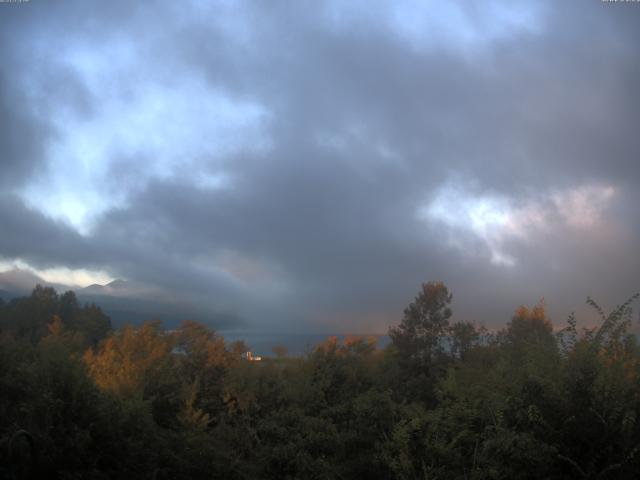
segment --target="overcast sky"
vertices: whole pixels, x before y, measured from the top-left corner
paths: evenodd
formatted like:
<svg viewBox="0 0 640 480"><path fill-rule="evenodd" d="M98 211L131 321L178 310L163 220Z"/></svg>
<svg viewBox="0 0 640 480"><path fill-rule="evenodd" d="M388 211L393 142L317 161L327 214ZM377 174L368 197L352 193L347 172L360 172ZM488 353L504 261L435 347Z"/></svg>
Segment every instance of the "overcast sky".
<svg viewBox="0 0 640 480"><path fill-rule="evenodd" d="M610 309L640 288L640 4L581 1L348 1L164 2L31 0L25 3L0 3L0 270L27 269L55 282L84 286L117 278L147 286L170 297L229 314L258 327L380 332L397 322L424 280L443 280L453 292L456 317L502 326L518 305L544 297L554 320L560 323L590 295Z"/></svg>

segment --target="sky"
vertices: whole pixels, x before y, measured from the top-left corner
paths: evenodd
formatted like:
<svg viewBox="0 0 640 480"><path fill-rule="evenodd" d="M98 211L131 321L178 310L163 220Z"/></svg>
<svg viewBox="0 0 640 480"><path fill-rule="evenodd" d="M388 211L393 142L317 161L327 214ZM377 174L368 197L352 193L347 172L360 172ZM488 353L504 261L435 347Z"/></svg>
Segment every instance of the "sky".
<svg viewBox="0 0 640 480"><path fill-rule="evenodd" d="M0 271L26 270L53 282L80 287L120 279L145 286L157 296L229 316L250 328L379 333L398 322L424 281L443 280L452 292L455 318L503 326L517 306L543 300L557 326L590 295L609 310L640 289L640 132L640 4L593 1L329 1L54 1L0 2Z"/></svg>

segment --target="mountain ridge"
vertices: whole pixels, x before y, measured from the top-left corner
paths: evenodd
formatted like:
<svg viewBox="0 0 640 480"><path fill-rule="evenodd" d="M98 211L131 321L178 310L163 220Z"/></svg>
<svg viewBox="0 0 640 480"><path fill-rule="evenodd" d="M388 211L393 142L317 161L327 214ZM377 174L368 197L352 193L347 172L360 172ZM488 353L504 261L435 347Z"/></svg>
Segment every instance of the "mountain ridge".
<svg viewBox="0 0 640 480"><path fill-rule="evenodd" d="M80 304L96 304L109 316L116 327L126 323L139 324L147 320L161 320L166 327L176 327L182 320L190 319L211 325L218 329L243 323L232 314L211 311L190 303L173 301L160 290L150 288L142 284L121 279L115 279L104 285L96 283L83 287L60 284L46 281L36 274L26 270L14 269L0 273L0 298L7 302L14 298L29 296L37 284L54 288L59 294L73 290Z"/></svg>

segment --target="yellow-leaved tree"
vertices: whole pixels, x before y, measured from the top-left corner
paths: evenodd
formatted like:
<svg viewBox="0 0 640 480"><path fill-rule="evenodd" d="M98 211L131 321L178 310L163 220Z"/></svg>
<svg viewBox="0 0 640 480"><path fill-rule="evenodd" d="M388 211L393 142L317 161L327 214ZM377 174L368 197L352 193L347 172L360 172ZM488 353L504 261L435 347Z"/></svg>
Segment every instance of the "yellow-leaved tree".
<svg viewBox="0 0 640 480"><path fill-rule="evenodd" d="M84 357L90 373L98 387L120 396L131 397L149 398L156 386L166 381L173 367L173 361L171 353L175 343L174 335L164 332L161 328L159 322L145 322L139 329L128 325L124 327L115 334L109 337L97 348L87 350Z"/></svg>

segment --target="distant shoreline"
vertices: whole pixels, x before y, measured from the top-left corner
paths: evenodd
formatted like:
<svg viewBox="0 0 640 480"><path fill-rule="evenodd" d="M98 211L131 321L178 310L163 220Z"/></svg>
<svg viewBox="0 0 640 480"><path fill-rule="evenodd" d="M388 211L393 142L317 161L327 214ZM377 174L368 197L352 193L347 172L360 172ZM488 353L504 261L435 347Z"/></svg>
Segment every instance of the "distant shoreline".
<svg viewBox="0 0 640 480"><path fill-rule="evenodd" d="M272 347L279 346L286 346L289 356L302 356L313 350L313 348L325 340L330 337L337 337L340 341L348 337L372 337L377 339L378 347L383 348L390 343L390 338L385 334L348 334L326 333L300 333L245 331L226 331L221 330L217 331L228 343L241 340L245 342L249 348L254 354L264 356L269 356L273 355Z"/></svg>

